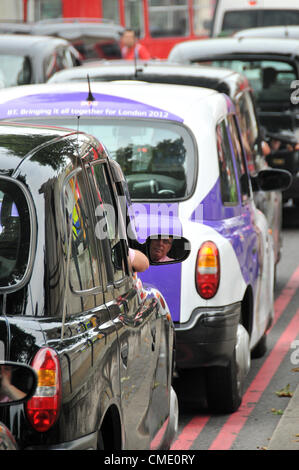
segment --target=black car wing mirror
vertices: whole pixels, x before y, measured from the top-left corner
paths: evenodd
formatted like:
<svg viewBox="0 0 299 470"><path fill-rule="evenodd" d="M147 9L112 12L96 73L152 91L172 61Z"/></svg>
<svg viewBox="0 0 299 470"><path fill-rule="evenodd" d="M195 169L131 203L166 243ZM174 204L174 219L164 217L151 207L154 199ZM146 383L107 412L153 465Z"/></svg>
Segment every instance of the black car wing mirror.
<svg viewBox="0 0 299 470"><path fill-rule="evenodd" d="M252 187L253 191L260 191L258 190L267 191L279 191L277 190L283 191L289 188L292 182L292 176L290 172L286 170L280 169L274 169L270 168L272 169L267 169L259 171L257 175L251 177Z"/></svg>
<svg viewBox="0 0 299 470"><path fill-rule="evenodd" d="M166 234L167 235L152 235L146 239L146 253L149 259L151 265L165 265L182 262L189 256L191 249L191 244L186 238L182 237L177 237Z"/></svg>
<svg viewBox="0 0 299 470"><path fill-rule="evenodd" d="M4 406L21 403L29 400L35 392L37 384L37 376L35 370L26 364L11 362L6 362L0 361L0 406Z"/></svg>

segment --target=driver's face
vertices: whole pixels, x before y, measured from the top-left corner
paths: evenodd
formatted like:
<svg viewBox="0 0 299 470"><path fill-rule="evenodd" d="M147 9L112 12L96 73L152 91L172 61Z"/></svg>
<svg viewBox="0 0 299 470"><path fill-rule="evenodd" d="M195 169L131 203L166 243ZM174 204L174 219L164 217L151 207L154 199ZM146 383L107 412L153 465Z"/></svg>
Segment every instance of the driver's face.
<svg viewBox="0 0 299 470"><path fill-rule="evenodd" d="M127 46L128 47L133 47L135 43L136 38L135 37L135 33L132 31L125 31L122 37L122 41L123 45Z"/></svg>
<svg viewBox="0 0 299 470"><path fill-rule="evenodd" d="M152 239L151 242L150 252L151 258L154 261L158 261L162 258L167 255L171 248L172 244L172 240L168 238L164 239L160 238L162 239Z"/></svg>

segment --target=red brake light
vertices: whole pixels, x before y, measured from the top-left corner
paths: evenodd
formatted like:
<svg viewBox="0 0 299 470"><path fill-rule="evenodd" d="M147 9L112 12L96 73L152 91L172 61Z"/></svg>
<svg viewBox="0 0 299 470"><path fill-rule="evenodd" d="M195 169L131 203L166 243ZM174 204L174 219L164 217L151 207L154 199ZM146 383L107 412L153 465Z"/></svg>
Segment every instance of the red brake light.
<svg viewBox="0 0 299 470"><path fill-rule="evenodd" d="M196 272L195 274L197 291L201 297L205 299L209 299L213 297L216 293L218 289L220 278L220 269L219 252L215 244L211 241L207 241L202 244L198 252L197 260L196 265Z"/></svg>
<svg viewBox="0 0 299 470"><path fill-rule="evenodd" d="M27 402L26 407L27 416L30 423L35 430L41 432L47 431L57 420L59 413L61 401L61 371L58 357L55 351L49 348L43 348L38 351L33 360L31 365L36 370L38 377L38 383L36 391L33 397Z"/></svg>

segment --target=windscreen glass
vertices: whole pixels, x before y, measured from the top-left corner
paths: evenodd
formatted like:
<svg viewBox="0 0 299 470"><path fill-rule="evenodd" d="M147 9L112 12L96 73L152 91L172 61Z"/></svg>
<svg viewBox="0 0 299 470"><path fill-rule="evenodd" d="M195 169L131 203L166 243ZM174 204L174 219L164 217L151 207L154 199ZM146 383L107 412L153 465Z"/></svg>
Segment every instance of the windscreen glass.
<svg viewBox="0 0 299 470"><path fill-rule="evenodd" d="M262 26L294 25L299 24L299 12L298 10L268 9L263 10L261 9L255 10L243 9L224 12L221 35L227 35L243 29L252 28Z"/></svg>
<svg viewBox="0 0 299 470"><path fill-rule="evenodd" d="M27 57L12 55L0 54L0 88L4 88L8 87L21 85L30 84L31 80L31 66L30 61Z"/></svg>
<svg viewBox="0 0 299 470"><path fill-rule="evenodd" d="M243 10L238 11L230 11L225 13L223 19L221 35L230 34L239 30L248 28L257 27L258 23L258 12L253 10L251 11Z"/></svg>
<svg viewBox="0 0 299 470"><path fill-rule="evenodd" d="M194 141L188 129L182 125L173 122L158 120L126 119L104 119L86 118L80 117L80 131L86 132L94 136L105 145L111 157L119 163L126 177L132 199L151 200L174 200L186 198L192 193L195 178L196 160L196 150ZM55 120L56 125L71 128L76 126L75 119L64 118ZM51 119L38 119L43 122L54 123Z"/></svg>
<svg viewBox="0 0 299 470"><path fill-rule="evenodd" d="M150 33L152 37L167 37L186 36L188 33L188 0L162 0L149 0L149 15Z"/></svg>
<svg viewBox="0 0 299 470"><path fill-rule="evenodd" d="M291 82L297 79L297 74L294 66L290 63L280 61L239 59L237 60L217 60L212 62L212 65L232 69L246 76L248 79L253 89L257 104L260 108L270 109L285 104L288 108L291 102L290 98L292 91Z"/></svg>

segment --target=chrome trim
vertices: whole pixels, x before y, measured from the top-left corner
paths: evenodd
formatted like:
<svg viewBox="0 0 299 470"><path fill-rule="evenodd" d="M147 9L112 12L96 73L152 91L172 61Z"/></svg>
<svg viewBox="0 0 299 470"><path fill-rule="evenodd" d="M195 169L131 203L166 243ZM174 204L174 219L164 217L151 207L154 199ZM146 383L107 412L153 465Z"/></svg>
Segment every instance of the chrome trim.
<svg viewBox="0 0 299 470"><path fill-rule="evenodd" d="M161 442L159 446L159 450L170 450L171 445L175 438L178 430L179 411L178 399L175 390L171 385L170 394L170 411L167 428Z"/></svg>
<svg viewBox="0 0 299 470"><path fill-rule="evenodd" d="M189 321L184 323L174 322L175 329L178 331L187 331L192 330L200 318L204 316L219 314L219 316L229 314L233 314L235 311L235 309L241 309L241 302L236 302L238 303L231 304L227 306L219 307L200 307L195 309L192 313Z"/></svg>

